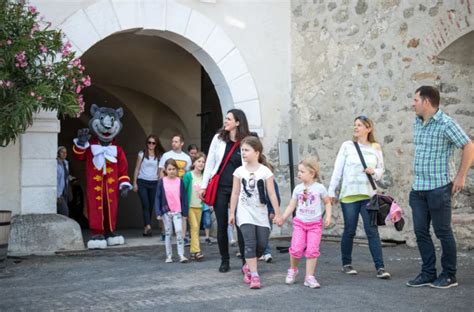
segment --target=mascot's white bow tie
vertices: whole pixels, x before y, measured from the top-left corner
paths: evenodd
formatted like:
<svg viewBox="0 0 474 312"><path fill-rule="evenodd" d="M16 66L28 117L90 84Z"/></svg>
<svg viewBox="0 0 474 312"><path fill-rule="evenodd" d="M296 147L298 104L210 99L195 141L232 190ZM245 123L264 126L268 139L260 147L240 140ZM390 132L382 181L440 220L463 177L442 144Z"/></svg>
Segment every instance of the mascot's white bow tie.
<svg viewBox="0 0 474 312"><path fill-rule="evenodd" d="M93 163L94 165L98 170L103 169L104 176L106 173L106 160L111 161L109 162L116 163L117 161L116 157L117 155L117 146L109 146L95 145L91 145L91 151L94 156L93 159Z"/></svg>

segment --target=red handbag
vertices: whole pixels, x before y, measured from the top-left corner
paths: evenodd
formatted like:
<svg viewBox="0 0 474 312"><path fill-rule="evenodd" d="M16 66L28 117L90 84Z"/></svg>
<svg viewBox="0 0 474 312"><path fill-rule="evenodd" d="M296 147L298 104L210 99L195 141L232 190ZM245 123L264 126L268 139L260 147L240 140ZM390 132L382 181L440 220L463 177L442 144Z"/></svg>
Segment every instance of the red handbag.
<svg viewBox="0 0 474 312"><path fill-rule="evenodd" d="M230 157L237 146L240 145L240 141L236 141L227 156L221 169L219 173L215 174L210 180L203 200L205 204L209 206L213 206L214 204L217 192L218 185L220 177L228 162L230 158Z"/></svg>

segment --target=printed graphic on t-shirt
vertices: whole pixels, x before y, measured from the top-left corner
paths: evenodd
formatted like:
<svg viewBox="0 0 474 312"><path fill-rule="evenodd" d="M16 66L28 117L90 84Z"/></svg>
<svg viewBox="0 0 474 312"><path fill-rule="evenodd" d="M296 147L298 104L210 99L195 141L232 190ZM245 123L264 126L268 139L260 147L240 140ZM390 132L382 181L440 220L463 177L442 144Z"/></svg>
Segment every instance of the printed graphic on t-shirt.
<svg viewBox="0 0 474 312"><path fill-rule="evenodd" d="M305 189L302 193L298 194L298 210L302 216L304 216L310 218L315 217L317 213L317 210L320 205L320 194L318 193L314 193L307 189Z"/></svg>
<svg viewBox="0 0 474 312"><path fill-rule="evenodd" d="M183 177L186 172L185 167L186 169L187 162L183 160L179 160L175 159L176 162L178 167L178 175L180 178Z"/></svg>

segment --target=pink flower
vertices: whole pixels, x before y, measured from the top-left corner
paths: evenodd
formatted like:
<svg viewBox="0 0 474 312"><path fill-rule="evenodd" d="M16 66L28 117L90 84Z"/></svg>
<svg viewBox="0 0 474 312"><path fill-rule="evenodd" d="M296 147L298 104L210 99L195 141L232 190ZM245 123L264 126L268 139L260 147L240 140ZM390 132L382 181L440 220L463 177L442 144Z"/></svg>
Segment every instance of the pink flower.
<svg viewBox="0 0 474 312"><path fill-rule="evenodd" d="M30 92L30 96L35 97L36 94L34 92Z"/></svg>
<svg viewBox="0 0 474 312"><path fill-rule="evenodd" d="M42 53L46 53L48 52L48 48L41 44L40 43L39 49Z"/></svg>
<svg viewBox="0 0 474 312"><path fill-rule="evenodd" d="M62 50L62 54L64 57L68 56L71 52L72 45L69 41L63 46Z"/></svg>
<svg viewBox="0 0 474 312"><path fill-rule="evenodd" d="M75 60L71 61L71 64L75 67L79 67L81 66L81 62L80 58L76 58L78 59L73 59Z"/></svg>
<svg viewBox="0 0 474 312"><path fill-rule="evenodd" d="M44 98L42 96L38 96L35 98L39 101L40 101Z"/></svg>
<svg viewBox="0 0 474 312"><path fill-rule="evenodd" d="M17 62L15 65L18 69L18 67L22 68L27 67L26 57L26 53L27 52L23 51L18 53L15 55L15 58Z"/></svg>
<svg viewBox="0 0 474 312"><path fill-rule="evenodd" d="M38 13L37 12L37 8L31 5L29 6L28 7L28 11L32 14Z"/></svg>
<svg viewBox="0 0 474 312"><path fill-rule="evenodd" d="M86 77L82 78L82 82L83 82L85 87L89 87L91 84L91 80L90 76L84 76Z"/></svg>
<svg viewBox="0 0 474 312"><path fill-rule="evenodd" d="M79 111L76 115L76 117L79 117L82 112L84 112L85 104L85 102L82 95L79 95L77 98L78 105L79 107Z"/></svg>
<svg viewBox="0 0 474 312"><path fill-rule="evenodd" d="M6 40L7 45L11 45L12 44L12 40L11 39L7 39L7 42Z"/></svg>
<svg viewBox="0 0 474 312"><path fill-rule="evenodd" d="M79 84L76 88L76 93L79 94L81 92L82 88Z"/></svg>
<svg viewBox="0 0 474 312"><path fill-rule="evenodd" d="M30 32L31 36L32 35L39 30L39 25L36 23L34 23Z"/></svg>

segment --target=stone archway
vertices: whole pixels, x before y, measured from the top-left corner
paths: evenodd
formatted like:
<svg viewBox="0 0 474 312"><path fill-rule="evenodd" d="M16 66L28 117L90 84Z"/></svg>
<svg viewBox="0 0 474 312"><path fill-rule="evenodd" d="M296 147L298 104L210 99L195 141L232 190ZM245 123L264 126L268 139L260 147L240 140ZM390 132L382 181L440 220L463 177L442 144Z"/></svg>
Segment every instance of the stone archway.
<svg viewBox="0 0 474 312"><path fill-rule="evenodd" d="M193 55L202 65L211 78L218 95L223 113L232 108L239 108L245 111L248 117L250 126L253 130L263 135L261 120L260 102L256 86L243 57L232 41L218 25L199 12L186 6L165 0L149 1L133 1L103 0L76 12L58 26L70 41L77 55L81 55L96 43L114 33L134 29L145 35L159 36L177 44Z"/></svg>

